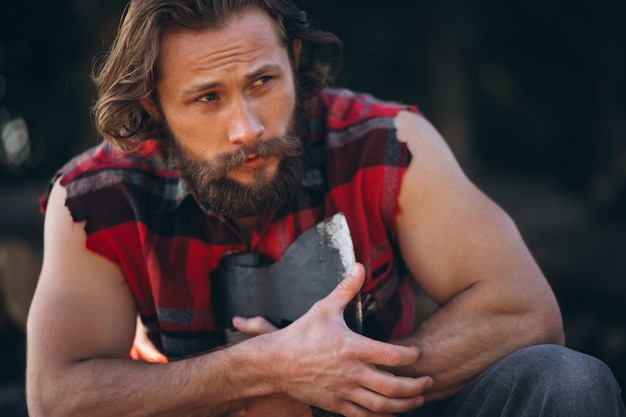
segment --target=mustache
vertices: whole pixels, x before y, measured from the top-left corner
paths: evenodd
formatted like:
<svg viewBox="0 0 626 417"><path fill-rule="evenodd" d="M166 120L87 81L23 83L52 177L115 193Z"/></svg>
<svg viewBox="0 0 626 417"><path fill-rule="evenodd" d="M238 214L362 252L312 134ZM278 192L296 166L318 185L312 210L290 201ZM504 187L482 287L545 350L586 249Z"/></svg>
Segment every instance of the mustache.
<svg viewBox="0 0 626 417"><path fill-rule="evenodd" d="M230 216L248 217L279 208L292 198L302 181L304 162L304 151L300 136L295 132L257 141L249 145L242 145L234 152L216 155L207 160L189 155L166 129L163 138L164 152L175 164L184 178L205 205L215 211ZM241 185L228 177L229 172L244 165L249 158L255 156L265 159L276 157L280 159L277 172L271 180L261 176L257 182L248 186Z"/></svg>
<svg viewBox="0 0 626 417"><path fill-rule="evenodd" d="M273 157L300 157L302 154L302 149L299 137L293 134L287 134L271 138L257 141L250 145L243 145L232 153L216 155L209 164L212 178L226 177L229 171L243 166L250 157L259 157L263 159L267 159Z"/></svg>

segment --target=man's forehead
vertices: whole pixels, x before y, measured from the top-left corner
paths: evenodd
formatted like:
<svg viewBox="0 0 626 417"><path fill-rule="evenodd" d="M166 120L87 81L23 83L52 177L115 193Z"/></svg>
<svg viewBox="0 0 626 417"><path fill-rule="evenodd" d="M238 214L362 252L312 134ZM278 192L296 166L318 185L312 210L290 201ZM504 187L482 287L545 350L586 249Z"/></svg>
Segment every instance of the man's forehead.
<svg viewBox="0 0 626 417"><path fill-rule="evenodd" d="M267 11L258 6L251 5L235 11L218 22L208 22L204 23L198 22L197 24L190 26L185 25L181 26L173 26L165 29L164 34L175 32L214 32L218 33L223 32L227 32L232 29L239 30L246 28L252 30L258 30L261 26L264 28L273 28L274 32L278 39L285 39L284 29L279 21L275 20Z"/></svg>
<svg viewBox="0 0 626 417"><path fill-rule="evenodd" d="M173 29L163 34L161 41L161 47L159 61L159 73L164 77L170 71L188 68L215 68L230 62L258 60L265 56L286 51L286 45L275 23L265 11L257 8L248 8L231 18L225 27L218 29L202 29L198 30L186 28Z"/></svg>

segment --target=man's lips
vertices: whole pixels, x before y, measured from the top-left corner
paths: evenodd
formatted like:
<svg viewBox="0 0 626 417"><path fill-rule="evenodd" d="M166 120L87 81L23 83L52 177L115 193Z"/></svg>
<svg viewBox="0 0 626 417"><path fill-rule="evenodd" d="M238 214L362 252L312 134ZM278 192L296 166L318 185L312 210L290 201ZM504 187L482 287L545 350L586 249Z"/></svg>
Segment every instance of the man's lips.
<svg viewBox="0 0 626 417"><path fill-rule="evenodd" d="M252 155L247 158L245 163L244 163L243 167L248 169L252 169L261 167L265 162L265 159L264 159L257 155Z"/></svg>

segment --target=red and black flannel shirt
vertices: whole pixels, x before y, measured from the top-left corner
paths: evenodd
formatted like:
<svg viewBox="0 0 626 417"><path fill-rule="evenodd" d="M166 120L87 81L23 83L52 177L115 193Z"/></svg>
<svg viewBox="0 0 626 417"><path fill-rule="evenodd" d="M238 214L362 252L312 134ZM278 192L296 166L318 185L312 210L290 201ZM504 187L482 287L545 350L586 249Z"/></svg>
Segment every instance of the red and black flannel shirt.
<svg viewBox="0 0 626 417"><path fill-rule="evenodd" d="M211 299L210 275L219 267L221 258L227 254L258 251L274 262L299 235L324 219L338 212L345 213L351 231L357 260L365 265L367 274L363 292L365 315L365 333L380 340L405 335L414 327L412 282L399 255L395 219L398 212L397 200L402 178L410 159L407 147L396 139L393 117L402 109L417 111L415 107L380 101L368 95L359 95L347 90L325 90L310 103L310 133L305 148L311 162L302 187L293 202L275 213L267 225L253 234L251 245L244 244L229 222L218 214L202 208L174 169L163 156L157 139L145 142L139 151L132 154L122 154L105 142L75 158L56 174L67 191L67 205L76 223L86 221L87 247L121 266L143 321L160 335L165 355L172 359L205 352L223 343L223 332L215 327ZM45 195L41 201L43 211L47 200Z"/></svg>

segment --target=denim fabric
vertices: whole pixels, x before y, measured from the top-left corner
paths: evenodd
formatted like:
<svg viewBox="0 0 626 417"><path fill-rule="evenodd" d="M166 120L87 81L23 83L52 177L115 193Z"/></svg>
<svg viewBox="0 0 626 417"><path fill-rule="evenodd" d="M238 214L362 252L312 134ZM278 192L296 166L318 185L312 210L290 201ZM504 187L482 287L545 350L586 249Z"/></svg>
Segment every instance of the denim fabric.
<svg viewBox="0 0 626 417"><path fill-rule="evenodd" d="M626 416L620 388L609 368L601 361L588 355L555 345L542 345L525 348L501 360L482 373L454 398L432 403L404 416L409 417L541 417L587 417L594 416L603 417Z"/></svg>

